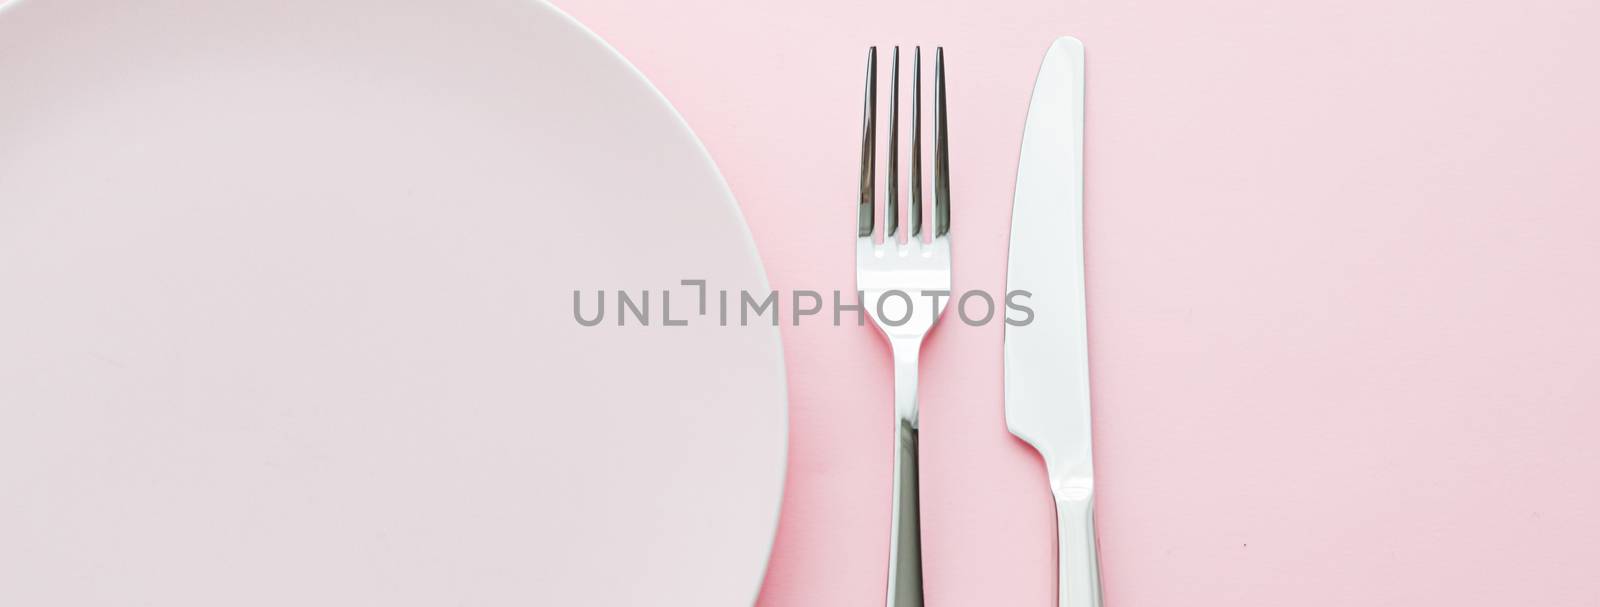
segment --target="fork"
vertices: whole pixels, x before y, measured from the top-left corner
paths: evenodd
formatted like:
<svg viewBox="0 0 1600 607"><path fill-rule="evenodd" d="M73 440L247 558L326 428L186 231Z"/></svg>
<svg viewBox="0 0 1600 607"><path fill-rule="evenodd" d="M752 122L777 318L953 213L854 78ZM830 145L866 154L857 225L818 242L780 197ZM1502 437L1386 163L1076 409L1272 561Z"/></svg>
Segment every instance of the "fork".
<svg viewBox="0 0 1600 607"><path fill-rule="evenodd" d="M899 48L895 46L892 57L887 170L882 242L875 241L877 48L872 46L868 53L862 141L860 194L856 256L856 282L863 306L891 347L894 361L895 429L897 448L894 453L891 528L886 603L888 607L922 606L923 600L918 485L918 363L923 338L938 321L950 296L951 278L948 156L943 57L942 46L936 50L934 74L933 223L932 238L924 241L921 166L921 85L920 46L913 55L911 148L909 178L909 235L901 243L898 156Z"/></svg>

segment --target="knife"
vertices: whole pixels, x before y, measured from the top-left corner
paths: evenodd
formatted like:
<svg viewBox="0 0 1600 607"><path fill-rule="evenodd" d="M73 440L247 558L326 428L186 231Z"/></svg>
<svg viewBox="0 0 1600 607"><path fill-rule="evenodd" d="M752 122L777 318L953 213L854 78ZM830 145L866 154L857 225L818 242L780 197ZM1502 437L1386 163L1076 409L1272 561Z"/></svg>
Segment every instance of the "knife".
<svg viewBox="0 0 1600 607"><path fill-rule="evenodd" d="M1058 38L1047 51L1034 87L1024 132L1015 193L1008 267L1008 293L1027 298L1034 313L1030 322L1006 325L1004 344L1006 422L1011 432L1034 447L1044 459L1057 511L1059 586L1059 604L1063 607L1101 607L1101 590L1093 512L1094 500L1083 247L1083 175L1084 53L1082 43L1072 37Z"/></svg>

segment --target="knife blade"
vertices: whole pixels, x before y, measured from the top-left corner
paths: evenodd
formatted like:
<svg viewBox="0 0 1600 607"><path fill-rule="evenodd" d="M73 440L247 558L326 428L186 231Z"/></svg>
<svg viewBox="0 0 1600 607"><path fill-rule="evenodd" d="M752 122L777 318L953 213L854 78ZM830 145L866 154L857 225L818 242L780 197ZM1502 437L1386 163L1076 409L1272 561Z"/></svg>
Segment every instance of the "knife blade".
<svg viewBox="0 0 1600 607"><path fill-rule="evenodd" d="M1040 68L1027 115L1016 184L1008 265L1007 294L1025 293L1033 313L1031 323L1006 325L1004 341L1006 423L1011 432L1034 447L1044 459L1057 509L1059 582L1059 604L1064 607L1101 607L1099 569L1093 515L1093 479L1083 246L1083 173L1084 55L1082 43L1072 37L1061 37L1051 45Z"/></svg>

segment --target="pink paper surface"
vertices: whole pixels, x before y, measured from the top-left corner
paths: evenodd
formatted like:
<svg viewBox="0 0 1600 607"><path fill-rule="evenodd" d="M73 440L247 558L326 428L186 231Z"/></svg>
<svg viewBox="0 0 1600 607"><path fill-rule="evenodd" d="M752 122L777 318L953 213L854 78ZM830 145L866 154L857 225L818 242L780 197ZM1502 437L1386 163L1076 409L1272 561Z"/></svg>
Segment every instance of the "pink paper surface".
<svg viewBox="0 0 1600 607"><path fill-rule="evenodd" d="M1088 53L1087 246L1099 517L1108 606L1600 605L1600 319L1600 4L1584 0L1519 2L1381 1L1057 2L793 2L561 0L557 3L615 45L671 99L708 146L738 196L776 289L852 290L856 161L864 50L869 45L943 44L948 58L956 289L1003 292L1009 215L1021 130L1037 65L1054 36L1075 35ZM925 348L922 365L922 508L928 605L1054 605L1053 512L1041 462L1003 425L1001 327L968 327L947 317ZM782 520L760 606L881 606L888 531L892 418L889 352L872 329L813 323L783 329L791 389L791 461Z"/></svg>

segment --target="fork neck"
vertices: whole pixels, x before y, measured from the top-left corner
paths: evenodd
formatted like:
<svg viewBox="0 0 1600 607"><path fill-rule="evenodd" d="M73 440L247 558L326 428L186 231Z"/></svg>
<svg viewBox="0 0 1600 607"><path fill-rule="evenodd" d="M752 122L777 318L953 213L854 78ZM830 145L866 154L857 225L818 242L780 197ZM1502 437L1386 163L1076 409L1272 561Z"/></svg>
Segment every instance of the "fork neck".
<svg viewBox="0 0 1600 607"><path fill-rule="evenodd" d="M908 422L912 429L919 428L918 387L919 361L922 339L900 338L890 340L893 353L895 371L894 375L895 409L897 420Z"/></svg>

